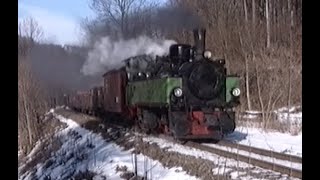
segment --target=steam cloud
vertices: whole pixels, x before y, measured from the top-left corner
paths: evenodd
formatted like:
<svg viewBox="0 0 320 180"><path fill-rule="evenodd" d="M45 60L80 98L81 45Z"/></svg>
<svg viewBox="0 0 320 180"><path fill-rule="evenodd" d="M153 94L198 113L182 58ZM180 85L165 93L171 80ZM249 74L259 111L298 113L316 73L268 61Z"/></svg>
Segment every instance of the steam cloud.
<svg viewBox="0 0 320 180"><path fill-rule="evenodd" d="M108 70L120 67L124 65L122 61L130 57L144 54L154 56L152 57L167 55L169 51L169 47L177 42L170 40L158 40L152 39L146 36L139 36L138 38L126 40L121 39L117 41L113 41L108 37L104 37L99 40L101 41L96 42L93 49L89 51L88 56L81 70L84 75L95 75L99 73L103 73Z"/></svg>

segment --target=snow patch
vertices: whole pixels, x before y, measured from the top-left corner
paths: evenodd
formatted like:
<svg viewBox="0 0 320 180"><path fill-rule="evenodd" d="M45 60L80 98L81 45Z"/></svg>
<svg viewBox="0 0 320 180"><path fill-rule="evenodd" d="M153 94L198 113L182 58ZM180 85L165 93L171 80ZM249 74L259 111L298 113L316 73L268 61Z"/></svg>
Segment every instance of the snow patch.
<svg viewBox="0 0 320 180"><path fill-rule="evenodd" d="M301 106L292 106L290 109L286 107L283 107L273 111L272 113L276 114L275 115L276 120L280 122L280 123L292 125L302 125L302 110ZM262 112L260 111L244 111L244 114L240 116L245 119L255 119L262 116Z"/></svg>
<svg viewBox="0 0 320 180"><path fill-rule="evenodd" d="M18 150L18 158L22 155L22 151L20 150Z"/></svg>
<svg viewBox="0 0 320 180"><path fill-rule="evenodd" d="M278 152L283 153L285 153L302 157L302 131L299 135L294 136L288 133L272 132L266 132L258 128L241 127L237 127L234 133L230 134L225 137L227 141L228 140L249 146L261 148Z"/></svg>
<svg viewBox="0 0 320 180"><path fill-rule="evenodd" d="M258 115L254 114L246 114L241 116L243 117L241 118L248 119L254 119L258 118Z"/></svg>
<svg viewBox="0 0 320 180"><path fill-rule="evenodd" d="M259 155L260 154L251 153L246 151L240 150L236 148L232 148L219 145L211 144L203 144L210 147L213 147L219 149L224 150L246 156L261 160L276 164L281 165L295 169L301 170L302 168L302 164L300 163L294 163L289 161L281 160L265 156Z"/></svg>
<svg viewBox="0 0 320 180"><path fill-rule="evenodd" d="M301 111L301 106L292 106L289 110L289 112L292 112ZM274 112L279 113L288 112L288 107L281 107L283 108L279 108L279 109L274 111Z"/></svg>
<svg viewBox="0 0 320 180"><path fill-rule="evenodd" d="M233 171L235 172L231 172L230 175L232 179L235 179L239 177L240 176L242 176L246 174L245 172Z"/></svg>
<svg viewBox="0 0 320 180"><path fill-rule="evenodd" d="M213 174L218 175L223 175L227 173L232 171L234 169L229 168L225 168L217 167L212 169Z"/></svg>
<svg viewBox="0 0 320 180"><path fill-rule="evenodd" d="M261 114L261 111L245 111L245 113L250 114Z"/></svg>
<svg viewBox="0 0 320 180"><path fill-rule="evenodd" d="M39 164L35 167L35 171L29 171L20 176L19 179L44 179L48 177L52 179L68 179L80 172L84 172L88 171L96 173L95 179L104 177L108 179L120 179L121 172L116 171L117 166L126 166L128 171L134 172L133 156L130 151L125 151L119 146L111 142L107 142L101 137L103 136L90 132L90 131L80 127L80 125L70 119L64 118L62 115L52 114L62 122L67 124L66 128L60 131L54 136L58 137L62 144L61 148L57 151L52 153L50 158L49 158L44 162ZM146 171L148 175L153 179L186 179L193 180L198 178L187 175L187 173L176 167L170 169L162 166L160 162L151 159L141 154L137 155L138 175L144 176ZM34 156L32 152L29 156ZM34 148L34 153L37 148Z"/></svg>
<svg viewBox="0 0 320 180"><path fill-rule="evenodd" d="M212 172L215 174L223 174L223 170L226 173L231 173L234 178L238 178L243 175L247 174L246 168L253 169L260 173L274 174L278 174L277 172L273 172L269 170L264 169L257 167L255 167L250 164L239 161L237 161L233 159L227 158L220 156L204 151L193 148L188 147L178 144L173 143L166 140L154 137L144 137L143 140L151 143L155 143L161 148L166 148L168 152L169 151L178 152L178 153L196 157L196 158L200 158L209 160L213 162L216 166L217 167L213 167ZM245 177L243 178L247 177L249 176L243 176ZM243 169L245 170L240 170Z"/></svg>
<svg viewBox="0 0 320 180"><path fill-rule="evenodd" d="M288 112L290 113L284 112L278 112L277 115L277 120L282 123L284 124L297 125L301 125L302 123L302 112L292 113Z"/></svg>

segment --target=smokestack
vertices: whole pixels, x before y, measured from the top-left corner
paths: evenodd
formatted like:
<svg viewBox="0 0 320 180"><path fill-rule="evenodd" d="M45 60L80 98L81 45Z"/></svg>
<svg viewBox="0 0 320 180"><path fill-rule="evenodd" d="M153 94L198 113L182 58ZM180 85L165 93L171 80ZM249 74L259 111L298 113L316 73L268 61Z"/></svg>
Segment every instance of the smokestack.
<svg viewBox="0 0 320 180"><path fill-rule="evenodd" d="M200 29L195 29L193 30L194 36L194 44L196 52L196 56L200 57L201 55L202 57L205 50L205 40L206 30L203 28Z"/></svg>

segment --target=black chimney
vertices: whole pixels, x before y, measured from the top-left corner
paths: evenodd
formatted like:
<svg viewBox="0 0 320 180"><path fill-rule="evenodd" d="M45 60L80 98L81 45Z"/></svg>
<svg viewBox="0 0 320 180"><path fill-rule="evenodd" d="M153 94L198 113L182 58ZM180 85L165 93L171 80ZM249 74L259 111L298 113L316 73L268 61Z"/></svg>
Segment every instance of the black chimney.
<svg viewBox="0 0 320 180"><path fill-rule="evenodd" d="M206 30L203 28L199 29L195 29L193 30L194 36L194 43L196 54L196 56L202 56L205 50L205 40Z"/></svg>

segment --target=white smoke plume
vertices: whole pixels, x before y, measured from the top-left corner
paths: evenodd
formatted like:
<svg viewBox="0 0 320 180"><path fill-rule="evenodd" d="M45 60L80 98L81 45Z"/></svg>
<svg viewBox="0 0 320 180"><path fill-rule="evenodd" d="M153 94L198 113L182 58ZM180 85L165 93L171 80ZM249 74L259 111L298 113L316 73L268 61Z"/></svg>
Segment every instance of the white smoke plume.
<svg viewBox="0 0 320 180"><path fill-rule="evenodd" d="M133 56L141 55L146 54L155 57L156 55L161 56L169 54L169 47L177 42L171 40L158 40L152 39L146 36L141 36L134 39L113 41L108 37L102 37L99 41L95 43L94 47L90 52L89 50L88 56L81 70L84 75L95 75L99 73L103 73L111 69L120 67L125 64L123 64L123 60Z"/></svg>

